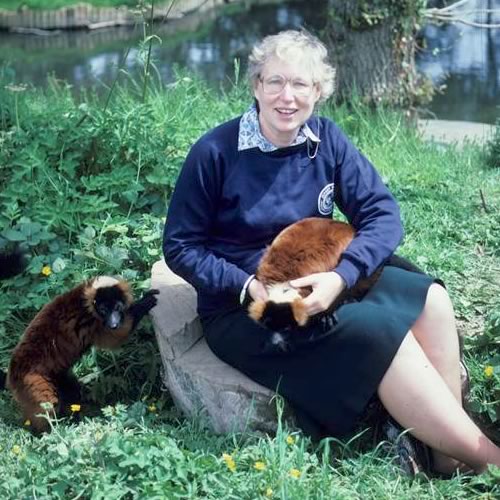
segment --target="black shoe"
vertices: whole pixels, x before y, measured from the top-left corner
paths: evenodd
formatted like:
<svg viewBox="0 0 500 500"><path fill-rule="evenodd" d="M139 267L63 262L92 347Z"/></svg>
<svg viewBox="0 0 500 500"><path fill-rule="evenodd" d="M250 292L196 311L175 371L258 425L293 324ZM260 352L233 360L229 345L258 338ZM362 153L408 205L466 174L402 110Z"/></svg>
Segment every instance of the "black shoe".
<svg viewBox="0 0 500 500"><path fill-rule="evenodd" d="M379 439L384 442L383 447L396 455L395 462L405 474L413 478L419 474L428 474L432 469L430 448L406 431L395 421L390 416L381 424Z"/></svg>
<svg viewBox="0 0 500 500"><path fill-rule="evenodd" d="M464 407L470 402L470 377L468 369L463 359L460 362L460 373L461 385L462 403Z"/></svg>

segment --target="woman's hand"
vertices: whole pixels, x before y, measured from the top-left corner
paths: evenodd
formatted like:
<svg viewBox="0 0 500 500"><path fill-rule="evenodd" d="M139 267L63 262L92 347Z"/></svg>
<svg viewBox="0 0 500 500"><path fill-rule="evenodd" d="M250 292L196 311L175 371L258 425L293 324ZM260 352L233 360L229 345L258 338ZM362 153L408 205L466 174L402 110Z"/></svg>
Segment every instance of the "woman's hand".
<svg viewBox="0 0 500 500"><path fill-rule="evenodd" d="M310 275L305 277L293 280L290 283L293 287L298 288L310 286L313 290L312 293L303 300L307 310L308 315L311 316L327 310L340 293L344 290L346 286L344 281L338 273L334 272L323 272Z"/></svg>
<svg viewBox="0 0 500 500"><path fill-rule="evenodd" d="M263 284L258 280L255 277L248 286L247 292L254 301L259 300L263 300L263 301L267 300L268 296L267 292Z"/></svg>

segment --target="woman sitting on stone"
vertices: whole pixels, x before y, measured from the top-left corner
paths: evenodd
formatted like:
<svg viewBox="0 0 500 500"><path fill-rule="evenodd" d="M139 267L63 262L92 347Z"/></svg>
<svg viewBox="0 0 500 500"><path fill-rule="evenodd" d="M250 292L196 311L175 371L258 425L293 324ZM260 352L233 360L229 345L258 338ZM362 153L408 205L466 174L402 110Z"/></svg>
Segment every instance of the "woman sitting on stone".
<svg viewBox="0 0 500 500"><path fill-rule="evenodd" d="M302 424L313 423L326 435L345 437L352 433L368 402L376 393L393 419L433 450L433 470L448 474L465 465L480 473L489 464L500 465L500 450L483 434L462 408L458 340L452 305L445 289L429 276L387 266L370 293L362 301L343 305L336 312L337 322L329 334L285 352L264 350L271 332L249 319L243 299L267 298L266 288L252 276L266 247L283 228L305 217L331 217L335 204L358 232L335 269L296 280L294 286L312 286L313 292L305 299L310 315L325 311L342 290L375 270L395 251L403 234L398 205L371 163L356 149L334 122L314 114L315 106L333 94L334 70L328 63L326 47L307 32L287 31L267 37L254 47L249 60L249 78L256 102L242 115L204 134L191 148L181 172L169 208L164 237L164 254L168 266L194 286L198 295L198 310L208 345L218 357L257 382L280 393L293 405Z"/></svg>

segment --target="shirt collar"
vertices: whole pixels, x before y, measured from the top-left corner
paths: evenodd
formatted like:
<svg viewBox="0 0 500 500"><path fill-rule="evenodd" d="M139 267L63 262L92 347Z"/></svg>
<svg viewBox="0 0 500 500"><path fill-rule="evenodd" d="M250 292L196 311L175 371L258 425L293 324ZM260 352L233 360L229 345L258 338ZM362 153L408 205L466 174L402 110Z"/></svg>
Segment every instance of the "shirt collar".
<svg viewBox="0 0 500 500"><path fill-rule="evenodd" d="M264 152L271 152L279 149L264 137L260 129L257 110L255 104L253 104L241 117L239 126L238 145L238 151L242 151L253 148L257 148ZM320 140L306 122L300 129L296 137L291 146L304 143L308 139L316 143L320 143Z"/></svg>

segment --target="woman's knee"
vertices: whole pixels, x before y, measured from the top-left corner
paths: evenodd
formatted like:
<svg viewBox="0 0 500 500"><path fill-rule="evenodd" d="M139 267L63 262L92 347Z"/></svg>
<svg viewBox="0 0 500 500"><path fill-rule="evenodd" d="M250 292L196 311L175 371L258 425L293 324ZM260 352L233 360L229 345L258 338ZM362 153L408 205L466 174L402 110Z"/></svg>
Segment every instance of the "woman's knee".
<svg viewBox="0 0 500 500"><path fill-rule="evenodd" d="M436 322L450 321L454 322L454 312L451 300L445 288L437 283L433 283L429 288L424 308L422 312L421 317L428 320Z"/></svg>

